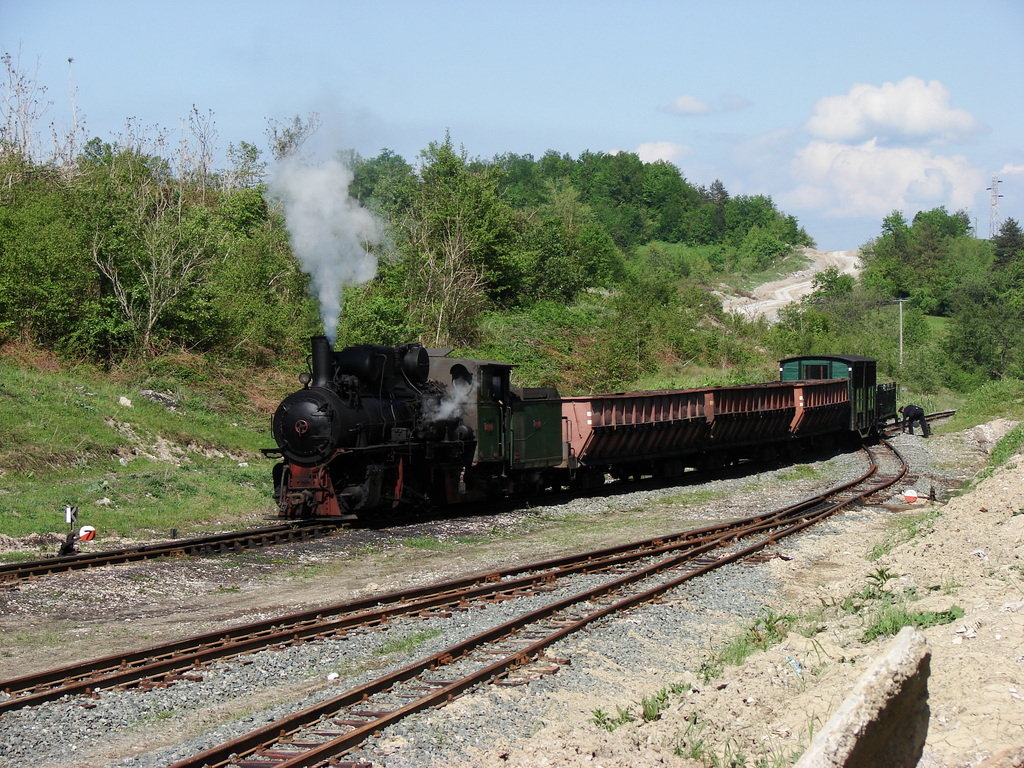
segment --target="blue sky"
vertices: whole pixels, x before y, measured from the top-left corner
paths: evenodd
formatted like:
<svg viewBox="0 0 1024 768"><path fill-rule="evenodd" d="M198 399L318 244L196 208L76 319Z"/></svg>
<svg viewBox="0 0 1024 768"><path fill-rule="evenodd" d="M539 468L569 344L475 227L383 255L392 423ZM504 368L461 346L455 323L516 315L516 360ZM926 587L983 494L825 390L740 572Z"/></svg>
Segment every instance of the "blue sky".
<svg viewBox="0 0 1024 768"><path fill-rule="evenodd" d="M991 177L999 174L999 216L1024 220L1024 0L815 2L794 0L713 2L410 1L269 3L263 0L156 3L139 1L0 0L0 46L46 89L47 119L66 129L71 123L68 57L76 107L88 135L114 141L131 118L141 131L164 129L174 139L193 107L212 117L220 150L244 140L265 148L267 122L317 112L324 123L316 138L322 154L349 147L369 157L388 147L413 163L429 142L443 140L446 132L474 158L509 152L539 156L550 149L577 157L581 151L637 151L644 160L669 159L696 185L721 179L732 194L768 194L785 213L795 215L823 250L852 249L878 235L882 218L897 208L909 216L938 206L969 211L981 237L989 234Z"/></svg>

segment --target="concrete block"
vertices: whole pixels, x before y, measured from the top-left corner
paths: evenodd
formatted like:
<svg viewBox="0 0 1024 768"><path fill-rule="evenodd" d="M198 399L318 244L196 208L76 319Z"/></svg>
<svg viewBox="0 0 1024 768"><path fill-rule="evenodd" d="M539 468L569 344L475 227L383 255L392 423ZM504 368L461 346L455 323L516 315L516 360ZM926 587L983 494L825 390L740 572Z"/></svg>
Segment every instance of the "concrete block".
<svg viewBox="0 0 1024 768"><path fill-rule="evenodd" d="M873 663L796 764L795 768L914 768L920 759L927 734L929 715L927 683L930 671L930 652L923 634L910 627L905 627L880 657Z"/></svg>

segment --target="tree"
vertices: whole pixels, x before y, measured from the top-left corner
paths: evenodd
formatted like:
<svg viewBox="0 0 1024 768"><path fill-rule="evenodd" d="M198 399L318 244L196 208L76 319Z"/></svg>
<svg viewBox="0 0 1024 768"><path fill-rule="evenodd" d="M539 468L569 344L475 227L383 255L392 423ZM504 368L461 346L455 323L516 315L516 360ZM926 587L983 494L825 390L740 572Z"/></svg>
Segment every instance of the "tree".
<svg viewBox="0 0 1024 768"><path fill-rule="evenodd" d="M299 115L294 116L290 122L284 123L272 119L268 120L268 125L266 132L274 159L279 160L285 157L296 154L310 137L316 133L322 125L319 115L315 113L311 113L304 121Z"/></svg>
<svg viewBox="0 0 1024 768"><path fill-rule="evenodd" d="M804 297L805 303L815 303L822 300L829 300L851 295L854 291L855 281L851 275L840 272L837 267L832 266L821 272L816 274L812 280L812 292Z"/></svg>
<svg viewBox="0 0 1024 768"><path fill-rule="evenodd" d="M353 180L350 186L350 195L361 204L397 221L407 213L416 194L417 182L414 170L402 157L387 149L383 149L377 157L365 160L354 155L347 163L353 173Z"/></svg>
<svg viewBox="0 0 1024 768"><path fill-rule="evenodd" d="M748 270L754 271L766 269L776 258L786 255L791 248L765 229L756 225L746 232L739 248L739 264Z"/></svg>
<svg viewBox="0 0 1024 768"><path fill-rule="evenodd" d="M214 224L210 209L190 199L189 190L182 180L173 178L165 160L155 156L141 154L134 150L108 147L98 163L92 166L93 186L84 204L84 213L92 222L91 252L93 262L105 278L110 291L131 331L134 352L149 353L158 324L166 318L176 303L201 283L205 269L214 253L214 246L221 236Z"/></svg>
<svg viewBox="0 0 1024 768"><path fill-rule="evenodd" d="M999 234L992 239L994 249L995 265L1000 269L1005 268L1013 262L1024 259L1024 231L1014 218L1007 218L1000 226Z"/></svg>
<svg viewBox="0 0 1024 768"><path fill-rule="evenodd" d="M503 306L512 306L519 298L524 276L518 251L519 224L510 207L498 196L495 173L486 169L470 172L464 155L455 153L450 137L440 144L432 142L422 156L421 183L409 210L407 250L410 308L416 324L431 329L435 345L469 343L475 330L477 318L489 299Z"/></svg>
<svg viewBox="0 0 1024 768"><path fill-rule="evenodd" d="M185 122L183 121L183 133L179 140L175 176L190 188L197 191L201 202L205 204L208 189L214 186L213 161L217 134L214 125L212 111L203 114L193 105L187 121L187 130L184 129Z"/></svg>
<svg viewBox="0 0 1024 768"><path fill-rule="evenodd" d="M225 189L231 190L254 189L262 185L266 169L266 163L260 160L261 152L255 145L241 140L238 145L229 144L227 151L227 158L230 166L222 175L222 184Z"/></svg>
<svg viewBox="0 0 1024 768"><path fill-rule="evenodd" d="M575 167L572 179L580 194L580 199L591 207L595 215L620 248L631 248L648 240L650 226L643 198L644 165L637 155L632 153L611 154L584 152Z"/></svg>
<svg viewBox="0 0 1024 768"><path fill-rule="evenodd" d="M724 220L728 239L734 246L739 246L754 228L767 229L773 222L777 215L774 204L770 198L762 195L749 196L742 195L729 199L724 206Z"/></svg>
<svg viewBox="0 0 1024 768"><path fill-rule="evenodd" d="M4 189L0 198L0 340L20 334L38 343L79 357L92 351L85 328L96 330L99 293L98 277L90 262L86 229L75 215L73 194L66 189L56 169L34 167L23 158L16 172L14 158L8 157L4 166L21 181Z"/></svg>
<svg viewBox="0 0 1024 768"><path fill-rule="evenodd" d="M224 225L225 234L207 268L201 285L191 291L186 307L191 309L196 320L187 338L182 340L203 349L217 350L232 357L250 363L267 364L283 354L305 348L319 325L319 312L308 291L309 276L301 270L289 247L287 234L278 215L265 215L261 220L242 229ZM232 192L230 200L256 191ZM179 309L176 314L182 316L185 310Z"/></svg>
<svg viewBox="0 0 1024 768"><path fill-rule="evenodd" d="M524 228L522 239L526 270L526 281L529 286L526 302L558 297L564 301L571 301L586 287L608 287L625 275L625 267L620 253L605 229L598 224L592 209L581 201L577 192L565 179L559 179L546 184L547 203L538 207Z"/></svg>
<svg viewBox="0 0 1024 768"><path fill-rule="evenodd" d="M667 306L674 297L674 289L656 276L641 275L632 277L610 300L612 315L602 330L600 342L591 352L595 360L596 378L591 385L594 390L619 388L656 369L655 357L659 335L654 332Z"/></svg>
<svg viewBox="0 0 1024 768"><path fill-rule="evenodd" d="M700 196L696 189L688 184L674 165L663 160L644 166L643 195L645 203L650 209L650 216L652 220L652 237L667 242L682 242L686 235L686 216L700 205Z"/></svg>
<svg viewBox="0 0 1024 768"><path fill-rule="evenodd" d="M862 260L865 265L861 279L865 286L888 296L906 296L910 291L913 273L908 262L909 240L909 227L902 213L895 209L882 221L882 235L862 249Z"/></svg>
<svg viewBox="0 0 1024 768"><path fill-rule="evenodd" d="M17 154L31 160L40 161L44 157L37 127L51 103L45 100L46 86L40 86L35 76L27 74L21 69L20 58L4 50L0 58L5 70L5 77L0 94L3 107L3 122L0 126L0 151L4 154Z"/></svg>
<svg viewBox="0 0 1024 768"><path fill-rule="evenodd" d="M568 154L560 154L553 150L547 150L538 162L539 169L542 177L545 181L551 182L557 180L567 180L571 177L574 168L576 164Z"/></svg>
<svg viewBox="0 0 1024 768"><path fill-rule="evenodd" d="M954 307L944 347L956 365L969 372L976 372L982 380L1006 378L1024 372L1024 338L1019 330L1024 326L1024 293L1016 284L1003 278L969 282L961 286L954 300Z"/></svg>
<svg viewBox="0 0 1024 768"><path fill-rule="evenodd" d="M531 155L517 155L513 153L495 156L493 166L500 172L498 188L501 196L517 209L537 206L546 201L547 186L541 172L540 166Z"/></svg>
<svg viewBox="0 0 1024 768"><path fill-rule="evenodd" d="M927 211L920 212L915 215L913 221L914 230L920 225L927 225L941 237L959 237L969 234L971 228L969 213L963 209L951 214L946 211L945 206Z"/></svg>

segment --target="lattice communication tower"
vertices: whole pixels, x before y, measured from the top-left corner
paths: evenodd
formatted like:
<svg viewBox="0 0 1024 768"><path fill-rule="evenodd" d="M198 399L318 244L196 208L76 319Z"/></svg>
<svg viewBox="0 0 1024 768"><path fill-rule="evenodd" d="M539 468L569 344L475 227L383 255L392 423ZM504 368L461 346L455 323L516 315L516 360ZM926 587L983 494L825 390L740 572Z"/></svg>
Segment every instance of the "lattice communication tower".
<svg viewBox="0 0 1024 768"><path fill-rule="evenodd" d="M998 199L1003 196L998 193L998 186L1000 182L996 174L993 174L991 187L987 189L991 192L990 203L990 239L993 239L998 233L1000 225L999 207Z"/></svg>

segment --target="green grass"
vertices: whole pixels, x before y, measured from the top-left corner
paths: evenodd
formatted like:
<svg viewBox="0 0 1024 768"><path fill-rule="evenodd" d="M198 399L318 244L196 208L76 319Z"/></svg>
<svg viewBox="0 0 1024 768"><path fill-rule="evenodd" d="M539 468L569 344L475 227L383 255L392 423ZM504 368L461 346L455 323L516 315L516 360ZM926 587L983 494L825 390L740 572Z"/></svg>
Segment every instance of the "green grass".
<svg viewBox="0 0 1024 768"><path fill-rule="evenodd" d="M442 630L438 629L405 635L388 640L374 651L377 655L398 654L408 655L415 651L422 644L442 634Z"/></svg>
<svg viewBox="0 0 1024 768"><path fill-rule="evenodd" d="M62 373L53 373L21 368L0 359L0 433L0 469L41 474L58 467L87 466L92 462L107 460L121 450L154 452L160 440L168 441L184 455L187 445L194 451L217 449L255 457L266 440L266 424L258 426L254 414L242 408L229 408L225 399L214 391L180 389L169 394L180 406L172 411L139 395L141 390L152 388L142 383L120 383L108 378Z"/></svg>
<svg viewBox="0 0 1024 768"><path fill-rule="evenodd" d="M631 714L628 708L617 707L617 714L613 716L599 708L594 710L592 714L591 722L600 727L610 732L627 723L634 722L636 718Z"/></svg>
<svg viewBox="0 0 1024 768"><path fill-rule="evenodd" d="M792 273L806 270L812 261L796 248L791 253L780 259L773 260L764 270L736 275L716 275L716 280L730 287L735 291L749 291L765 283L777 281Z"/></svg>
<svg viewBox="0 0 1024 768"><path fill-rule="evenodd" d="M687 684L677 684L661 689L652 695L643 697L637 707L639 714L639 720L643 722L652 722L659 719L662 713L672 705L671 697L680 695L690 690L691 686ZM638 717L633 712L634 707L628 707L616 706L616 715L611 715L600 708L593 710L591 719L592 723L610 732L627 723L638 721Z"/></svg>
<svg viewBox="0 0 1024 768"><path fill-rule="evenodd" d="M652 722L660 718L662 712L670 707L669 693L668 689L662 689L655 694L641 699L640 709L641 719L645 722Z"/></svg>
<svg viewBox="0 0 1024 768"><path fill-rule="evenodd" d="M899 546L929 532L933 529L935 520L944 514L943 507L933 506L918 513L901 516L893 519L889 526L889 535L871 549L867 555L867 559L872 562L887 554Z"/></svg>
<svg viewBox="0 0 1024 768"><path fill-rule="evenodd" d="M255 461L244 467L229 459L195 457L189 464L181 466L138 458L126 467L102 471L98 468L57 468L41 474L9 473L0 479L0 532L16 537L30 534L64 530L64 506L79 506L79 523L96 526L101 540L104 535L130 537L166 536L171 527L184 534L219 526L231 527L241 521L270 516L273 512L269 463Z"/></svg>
<svg viewBox="0 0 1024 768"><path fill-rule="evenodd" d="M706 388L714 386L733 386L749 384L753 382L770 382L778 379L777 365L773 363L754 364L745 366L729 367L724 369L695 366L688 367L686 372L660 372L640 378L634 388L640 391Z"/></svg>
<svg viewBox="0 0 1024 768"><path fill-rule="evenodd" d="M700 674L705 683L720 676L726 666L739 666L753 653L765 650L783 639L796 620L794 616L776 614L769 610L759 617L753 623L712 653L701 663Z"/></svg>
<svg viewBox="0 0 1024 768"><path fill-rule="evenodd" d="M334 577L344 570L344 566L340 562L332 561L333 562L313 563L308 563L300 565L288 571L288 577L304 580L320 580L327 581L329 577Z"/></svg>
<svg viewBox="0 0 1024 768"><path fill-rule="evenodd" d="M31 550L24 550L22 551L4 552L0 553L0 562L5 563L12 563L38 559L38 553Z"/></svg>
<svg viewBox="0 0 1024 768"><path fill-rule="evenodd" d="M123 381L91 371L46 371L20 367L0 357L0 533L15 537L65 531L64 506L79 506L79 523L96 526L100 537L115 535L132 538L163 537L173 527L183 534L244 524L272 515L270 464L258 451L272 443L265 414L240 398L247 381L204 378L195 389L179 386L168 393L179 405L172 411L139 395L142 389L154 389L151 370L139 369L135 381Z"/></svg>
<svg viewBox="0 0 1024 768"><path fill-rule="evenodd" d="M1024 421L1024 381L1017 379L1005 379L987 383L968 395L958 407L957 412L946 427L946 431L959 431L1000 418Z"/></svg>
<svg viewBox="0 0 1024 768"><path fill-rule="evenodd" d="M920 629L952 623L965 615L963 610L958 606L954 605L948 610L939 612L929 611L912 611L902 602L883 604L872 616L861 638L861 642L869 642L879 637L893 636L906 626L912 626Z"/></svg>
<svg viewBox="0 0 1024 768"><path fill-rule="evenodd" d="M1024 425L1018 424L998 441L994 447L990 456L989 466L996 467L1003 465L1012 457L1019 452L1024 445Z"/></svg>
<svg viewBox="0 0 1024 768"><path fill-rule="evenodd" d="M208 594L236 594L241 592L241 587L238 585L229 585L216 588L208 592Z"/></svg>
<svg viewBox="0 0 1024 768"><path fill-rule="evenodd" d="M964 616L964 611L955 605L944 611L915 611L910 609L908 601L917 597L917 590L912 588L900 590L888 589L889 583L898 579L898 574L882 567L867 575L865 586L833 607L847 614L858 614L864 616L864 631L860 639L864 644L877 638L895 635L905 626L912 626L920 629L950 623Z"/></svg>
<svg viewBox="0 0 1024 768"><path fill-rule="evenodd" d="M980 472L968 483L968 487L973 487L983 480L991 476L995 469L1010 461L1014 456L1018 455L1024 445L1024 424L1018 424L998 441L993 448L985 468Z"/></svg>
<svg viewBox="0 0 1024 768"><path fill-rule="evenodd" d="M454 539L443 539L431 536L413 536L401 540L402 546L410 549L424 551L449 552L458 549L459 545L458 541Z"/></svg>
<svg viewBox="0 0 1024 768"><path fill-rule="evenodd" d="M949 318L930 315L925 315L924 318L928 328L932 337L937 338L942 337L946 332L950 322Z"/></svg>
<svg viewBox="0 0 1024 768"><path fill-rule="evenodd" d="M777 482L789 482L814 479L818 477L820 473L812 467L808 465L801 464L789 467L779 472L777 478Z"/></svg>
<svg viewBox="0 0 1024 768"><path fill-rule="evenodd" d="M700 490L696 491L689 491L659 498L657 502L659 505L684 506L694 506L708 503L708 502L725 496L726 492L707 490Z"/></svg>

